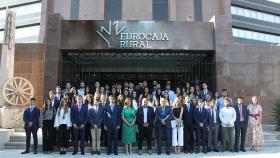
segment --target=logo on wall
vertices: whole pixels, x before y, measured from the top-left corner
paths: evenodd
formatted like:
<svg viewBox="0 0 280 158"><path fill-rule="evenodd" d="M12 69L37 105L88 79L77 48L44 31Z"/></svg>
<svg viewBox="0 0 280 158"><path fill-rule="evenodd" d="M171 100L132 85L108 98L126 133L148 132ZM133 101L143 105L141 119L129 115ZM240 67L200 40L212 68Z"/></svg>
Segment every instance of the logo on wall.
<svg viewBox="0 0 280 158"><path fill-rule="evenodd" d="M118 21L108 21L108 25L107 27L102 25L99 30L95 32L101 37L101 39L107 44L108 48L152 48L152 43L158 41L156 42L163 41L169 41L169 39L166 33L161 33L163 32L157 33L149 33L151 32L145 33L133 32L129 32L127 28L127 25L124 25L120 26L121 23Z"/></svg>
<svg viewBox="0 0 280 158"><path fill-rule="evenodd" d="M101 26L101 28L100 32L98 31L95 32L107 43L107 44L109 48L116 47L111 43L110 39L112 39L112 37L117 36L127 27L125 26L123 26L123 27L119 29L119 23L120 22L116 21L112 23L112 21L109 21L109 25L107 29L103 26ZM115 30L114 31L116 32L112 32L112 28L113 26ZM106 36L107 33L107 38Z"/></svg>

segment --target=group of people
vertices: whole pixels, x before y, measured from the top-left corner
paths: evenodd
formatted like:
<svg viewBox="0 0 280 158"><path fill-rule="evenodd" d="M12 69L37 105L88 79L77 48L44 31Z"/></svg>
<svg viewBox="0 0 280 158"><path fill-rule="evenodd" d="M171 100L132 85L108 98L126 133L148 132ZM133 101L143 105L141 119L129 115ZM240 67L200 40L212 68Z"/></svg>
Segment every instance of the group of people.
<svg viewBox="0 0 280 158"><path fill-rule="evenodd" d="M74 148L73 155L78 154L78 146L80 146L81 155L85 154L85 144L89 143L92 148L91 154L101 154L100 147L102 145L107 147L107 155L113 154L118 156L118 142L121 141L125 146L126 152L128 155L132 153L132 146L137 140L138 150L138 155L142 154L142 143L146 138L148 150L148 154L152 154L152 141L155 135L156 139L157 154L162 154L162 140L165 140L166 154L170 154L172 146L175 154L183 152L188 153L211 152L227 151L234 152L245 151L245 144L251 145L251 150L258 151L260 146L264 143L262 128L262 108L256 96L251 97L251 102L248 106L244 105L242 96L237 98L236 105L228 95L227 90L223 89L220 96L218 92L214 94L209 90L207 84L203 83L201 88L198 86L192 86L188 83L183 87L177 87L175 93L171 88L171 82L167 81L164 88L155 80L150 88L147 82L144 81L135 86L132 82L123 84L107 85L101 86L99 82L96 82L93 88L86 87L84 82L80 82L80 86L78 90L69 83L66 84L66 88L62 90L60 86L57 86L55 91L49 91L49 98L46 99L42 110L36 107L35 98L30 98L30 106L25 109L23 119L25 124L24 126L26 133L26 149L22 154L29 153L31 134L33 135L34 143L34 154L36 154L38 141L37 134L38 128L41 127L43 134L43 153L51 153L56 145L60 150L60 154L66 154L66 150L71 141Z"/></svg>

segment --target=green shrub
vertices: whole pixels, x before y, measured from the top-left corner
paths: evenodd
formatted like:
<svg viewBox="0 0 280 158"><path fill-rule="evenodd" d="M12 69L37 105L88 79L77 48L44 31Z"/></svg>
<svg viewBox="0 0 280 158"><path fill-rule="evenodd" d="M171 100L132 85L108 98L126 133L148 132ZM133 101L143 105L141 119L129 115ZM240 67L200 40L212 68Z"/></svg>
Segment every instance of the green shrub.
<svg viewBox="0 0 280 158"><path fill-rule="evenodd" d="M277 98L273 104L273 108L272 111L273 109L273 114L276 124L276 128L279 132L280 128L280 98L278 98L278 100Z"/></svg>

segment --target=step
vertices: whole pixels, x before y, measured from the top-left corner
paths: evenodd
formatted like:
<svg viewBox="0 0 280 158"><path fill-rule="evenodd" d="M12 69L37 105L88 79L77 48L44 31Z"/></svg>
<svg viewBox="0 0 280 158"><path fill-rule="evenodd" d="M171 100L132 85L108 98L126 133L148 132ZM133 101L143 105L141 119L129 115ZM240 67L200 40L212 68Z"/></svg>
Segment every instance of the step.
<svg viewBox="0 0 280 158"><path fill-rule="evenodd" d="M280 140L276 139L278 140L266 140L264 141L264 145L262 146L269 147L280 146Z"/></svg>

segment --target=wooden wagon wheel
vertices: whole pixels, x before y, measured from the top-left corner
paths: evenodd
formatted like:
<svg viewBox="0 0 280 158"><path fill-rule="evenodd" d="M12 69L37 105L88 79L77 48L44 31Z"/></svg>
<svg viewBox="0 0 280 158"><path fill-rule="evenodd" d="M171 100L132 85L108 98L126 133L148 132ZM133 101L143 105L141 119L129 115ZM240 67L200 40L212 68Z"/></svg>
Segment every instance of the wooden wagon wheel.
<svg viewBox="0 0 280 158"><path fill-rule="evenodd" d="M27 79L20 77L14 77L6 82L4 85L3 90L3 95L5 100L11 105L21 106L25 105L29 103L29 99L34 96L34 89L32 85Z"/></svg>

